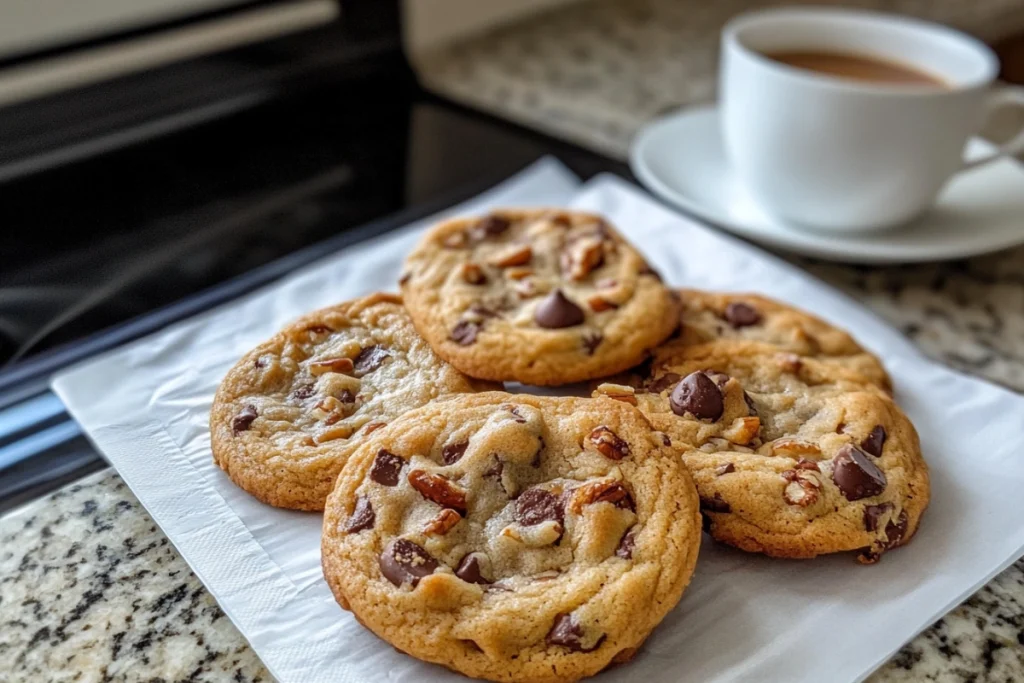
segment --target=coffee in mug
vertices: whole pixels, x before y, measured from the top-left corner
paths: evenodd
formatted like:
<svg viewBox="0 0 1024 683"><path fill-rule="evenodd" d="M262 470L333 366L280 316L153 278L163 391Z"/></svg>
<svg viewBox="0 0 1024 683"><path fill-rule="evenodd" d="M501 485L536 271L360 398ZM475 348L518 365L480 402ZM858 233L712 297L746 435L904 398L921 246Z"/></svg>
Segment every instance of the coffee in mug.
<svg viewBox="0 0 1024 683"><path fill-rule="evenodd" d="M769 59L793 67L837 77L873 83L882 83L929 86L941 88L948 87L942 79L921 69L879 58L858 55L815 51L785 50L765 54Z"/></svg>

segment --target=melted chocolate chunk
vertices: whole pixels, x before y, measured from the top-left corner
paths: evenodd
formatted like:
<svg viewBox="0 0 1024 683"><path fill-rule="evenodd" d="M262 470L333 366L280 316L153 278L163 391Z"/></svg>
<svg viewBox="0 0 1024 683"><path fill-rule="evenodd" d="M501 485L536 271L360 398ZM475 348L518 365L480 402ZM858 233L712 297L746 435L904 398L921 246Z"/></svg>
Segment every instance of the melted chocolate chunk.
<svg viewBox="0 0 1024 683"><path fill-rule="evenodd" d="M891 520L886 526L885 532L887 537L885 548L890 549L899 545L903 540L908 529L909 520L905 510L902 509L896 520Z"/></svg>
<svg viewBox="0 0 1024 683"><path fill-rule="evenodd" d="M735 328L739 328L758 324L761 320L761 316L757 309L750 305L742 302L733 302L727 306L724 313L724 317L729 324Z"/></svg>
<svg viewBox="0 0 1024 683"><path fill-rule="evenodd" d="M390 355L387 350L377 345L373 345L362 349L353 362L354 366L353 375L358 378L360 378L376 370L382 366L384 362Z"/></svg>
<svg viewBox="0 0 1024 683"><path fill-rule="evenodd" d="M484 218L477 222L472 231L472 235L475 240L483 240L500 235L507 231L511 224L509 220L501 216L492 215Z"/></svg>
<svg viewBox="0 0 1024 683"><path fill-rule="evenodd" d="M584 334L581 341L588 356L592 356L598 347L602 342L604 338L602 334L595 332L592 333Z"/></svg>
<svg viewBox="0 0 1024 683"><path fill-rule="evenodd" d="M860 445L861 449L867 453L876 457L880 457L882 452L887 435L885 428L881 425L876 425L866 437L862 441Z"/></svg>
<svg viewBox="0 0 1024 683"><path fill-rule="evenodd" d="M354 394L348 389L343 389L337 397L340 402L346 404L354 403L356 399Z"/></svg>
<svg viewBox="0 0 1024 683"><path fill-rule="evenodd" d="M233 435L237 436L241 432L249 430L252 424L258 415L257 410L254 405L249 404L235 416L232 422L232 429Z"/></svg>
<svg viewBox="0 0 1024 683"><path fill-rule="evenodd" d="M723 475L735 472L735 465L732 463L728 463L717 467L715 471L717 476L723 476Z"/></svg>
<svg viewBox="0 0 1024 683"><path fill-rule="evenodd" d="M537 305L534 315L534 320L541 327L549 329L559 329L582 324L585 318L583 310L564 295L560 289L556 289Z"/></svg>
<svg viewBox="0 0 1024 683"><path fill-rule="evenodd" d="M315 391L315 384L306 384L296 388L291 394L293 398L300 400L306 399L314 395Z"/></svg>
<svg viewBox="0 0 1024 683"><path fill-rule="evenodd" d="M574 652L591 652L601 645L605 637L603 634L591 648L585 649L582 645L583 631L581 626L576 622L570 614L561 613L556 616L554 623L546 638L548 644L563 646Z"/></svg>
<svg viewBox="0 0 1024 683"><path fill-rule="evenodd" d="M713 497L709 498L705 497L700 497L700 509L712 512L727 513L731 512L731 506L722 498L721 494L716 492Z"/></svg>
<svg viewBox="0 0 1024 683"><path fill-rule="evenodd" d="M841 448L833 460L833 480L841 492L848 500L853 501L877 495L883 492L887 483L884 473L869 459L865 453L851 444L847 444Z"/></svg>
<svg viewBox="0 0 1024 683"><path fill-rule="evenodd" d="M723 388L730 378L728 374L713 370L709 370L704 372L719 388Z"/></svg>
<svg viewBox="0 0 1024 683"><path fill-rule="evenodd" d="M704 373L699 371L690 374L679 383L672 392L669 401L671 409L676 415L684 416L687 412L700 419L718 420L724 412L724 401L721 391L714 381Z"/></svg>
<svg viewBox="0 0 1024 683"><path fill-rule="evenodd" d="M363 530L373 528L375 521L375 514L369 499L361 496L357 500L355 508L352 514L347 521L344 530L348 533L357 533Z"/></svg>
<svg viewBox="0 0 1024 683"><path fill-rule="evenodd" d="M397 586L407 583L414 587L418 584L420 579L433 573L438 568L438 562L423 548L410 540L398 538L392 541L386 546L379 559L380 570L384 577Z"/></svg>
<svg viewBox="0 0 1024 683"><path fill-rule="evenodd" d="M754 417L758 417L758 412L755 404L751 396L744 390L744 400L748 408L748 412L749 416Z"/></svg>
<svg viewBox="0 0 1024 683"><path fill-rule="evenodd" d="M524 526L533 526L549 520L563 523L564 517L563 501L558 497L547 491L539 488L531 488L524 490L516 500L515 518L517 522Z"/></svg>
<svg viewBox="0 0 1024 683"><path fill-rule="evenodd" d="M456 576L469 583L480 584L488 584L493 583L482 575L480 557L482 557L482 553L470 553L463 557L455 570Z"/></svg>
<svg viewBox="0 0 1024 683"><path fill-rule="evenodd" d="M457 443L445 445L442 449L442 459L447 466L453 464L462 458L468 446L468 441L462 441Z"/></svg>
<svg viewBox="0 0 1024 683"><path fill-rule="evenodd" d="M456 324L451 333L450 338L460 345L465 346L471 345L476 342L478 334L481 328L479 324L471 321L463 320Z"/></svg>
<svg viewBox="0 0 1024 683"><path fill-rule="evenodd" d="M636 527L631 527L624 534L615 552L615 555L623 559L631 559L635 548Z"/></svg>
<svg viewBox="0 0 1024 683"><path fill-rule="evenodd" d="M660 393L665 390L675 386L680 380L681 376L676 373L670 372L657 379L649 381L647 388L651 393Z"/></svg>
<svg viewBox="0 0 1024 683"><path fill-rule="evenodd" d="M868 532L873 532L879 530L879 524L881 519L886 513L895 507L892 503L886 502L876 505L869 505L865 507L863 520L865 528Z"/></svg>
<svg viewBox="0 0 1024 683"><path fill-rule="evenodd" d="M377 454L373 463L369 476L371 480L384 486L392 487L397 485L399 480L399 475L405 463L404 459L382 448Z"/></svg>

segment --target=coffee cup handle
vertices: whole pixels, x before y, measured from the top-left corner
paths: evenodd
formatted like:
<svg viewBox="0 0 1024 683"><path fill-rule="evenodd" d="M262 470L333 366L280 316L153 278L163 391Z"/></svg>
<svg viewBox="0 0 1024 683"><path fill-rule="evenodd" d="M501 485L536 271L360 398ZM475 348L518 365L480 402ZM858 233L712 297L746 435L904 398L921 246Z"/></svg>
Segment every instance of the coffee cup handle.
<svg viewBox="0 0 1024 683"><path fill-rule="evenodd" d="M1022 128L1012 139L1001 145L992 153L981 158L965 161L961 171L979 167L1005 156L1013 156L1024 152L1024 128ZM1024 108L1024 88L1008 86L992 93L986 103L986 113L990 114L1001 107L1011 105Z"/></svg>

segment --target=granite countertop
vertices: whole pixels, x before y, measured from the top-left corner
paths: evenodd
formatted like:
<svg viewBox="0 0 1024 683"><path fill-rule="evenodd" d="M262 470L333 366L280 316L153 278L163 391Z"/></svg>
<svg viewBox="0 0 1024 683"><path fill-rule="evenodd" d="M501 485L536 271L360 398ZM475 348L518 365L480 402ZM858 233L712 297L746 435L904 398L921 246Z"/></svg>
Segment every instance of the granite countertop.
<svg viewBox="0 0 1024 683"><path fill-rule="evenodd" d="M270 674L116 473L108 469L0 519L0 682L28 681L271 681ZM454 98L622 158L632 134L647 120L670 108L714 98L715 34L726 18L750 5L747 1L595 0L483 36L418 61L424 84ZM895 268L848 267L797 258L791 260L862 301L907 334L927 354L957 368L1024 392L1024 247L970 260ZM926 680L948 682L1024 680L1024 560L1009 569L905 647L870 679L873 683ZM888 7L947 21L990 39L1024 27L1023 0L874 0L855 4Z"/></svg>

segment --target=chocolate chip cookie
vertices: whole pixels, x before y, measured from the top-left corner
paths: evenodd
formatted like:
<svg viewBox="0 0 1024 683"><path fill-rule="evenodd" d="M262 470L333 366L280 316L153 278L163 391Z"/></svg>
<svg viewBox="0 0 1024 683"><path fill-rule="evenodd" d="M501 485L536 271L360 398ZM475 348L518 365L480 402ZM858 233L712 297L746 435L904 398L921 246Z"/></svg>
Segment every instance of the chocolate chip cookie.
<svg viewBox="0 0 1024 683"><path fill-rule="evenodd" d="M752 342L721 341L657 351L648 379L639 387L602 384L595 393L637 405L655 428L668 434L696 481L709 532L716 539L747 550L779 557L811 557L825 553L858 550L862 561L874 562L882 553L910 539L930 498L928 474L914 427L885 392L858 373L819 360L778 351L776 347Z"/></svg>
<svg viewBox="0 0 1024 683"><path fill-rule="evenodd" d="M881 387L888 389L891 385L888 375L878 359L866 351L846 332L814 316L796 308L757 294L726 294L687 289L679 292L682 303L682 324L678 343L689 345L711 342L720 339L755 341L774 345L782 351L802 356L813 357L857 371Z"/></svg>
<svg viewBox="0 0 1024 683"><path fill-rule="evenodd" d="M471 380L436 356L414 329L398 296L376 294L306 315L244 356L228 373L219 387L211 411L211 437L214 460L236 484L261 500L274 506L305 510L321 510L336 477L348 456L372 433L406 411L446 395L496 388L493 384Z"/></svg>
<svg viewBox="0 0 1024 683"><path fill-rule="evenodd" d="M573 681L631 658L645 638L678 601L693 572L701 536L698 498L686 469L634 407L608 399L551 398L493 392L437 402L406 414L372 436L348 461L326 506L322 547L324 573L339 603L372 631L402 651L471 676L498 681Z"/></svg>
<svg viewBox="0 0 1024 683"><path fill-rule="evenodd" d="M575 211L498 211L482 218L450 220L431 229L408 259L400 285L415 325L439 355L467 374L485 379L551 386L613 374L637 364L678 325L678 306L673 293L667 290L640 254L600 217Z"/></svg>

